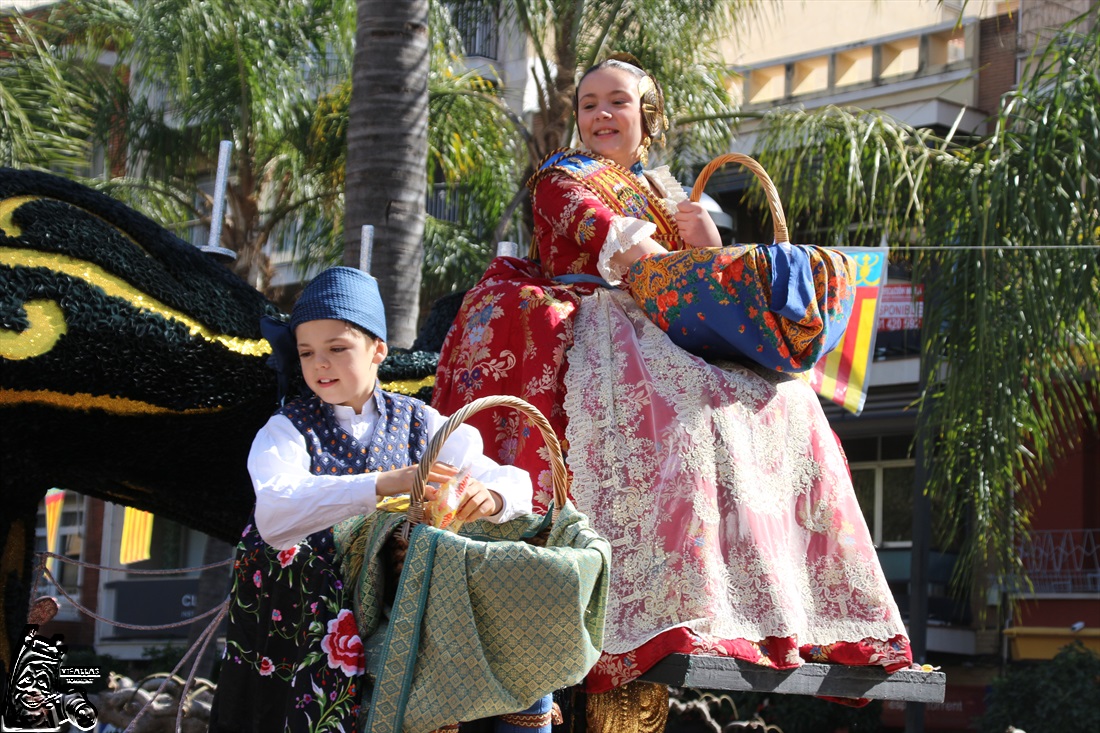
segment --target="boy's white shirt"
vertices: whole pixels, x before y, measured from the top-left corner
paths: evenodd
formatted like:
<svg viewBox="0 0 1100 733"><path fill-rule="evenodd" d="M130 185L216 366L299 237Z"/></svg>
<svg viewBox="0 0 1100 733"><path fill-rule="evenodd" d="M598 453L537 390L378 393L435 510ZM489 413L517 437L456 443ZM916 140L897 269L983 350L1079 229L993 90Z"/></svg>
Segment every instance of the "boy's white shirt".
<svg viewBox="0 0 1100 733"><path fill-rule="evenodd" d="M374 511L377 503L376 484L378 472L347 475L316 475L310 472L311 461L304 437L287 417L276 413L259 431L252 444L247 464L256 495L255 521L260 535L269 545L281 550L290 548L310 534L327 528L347 518ZM487 519L499 524L532 510L532 486L529 474L520 468L498 464L483 454L483 442L477 430L469 425L462 425L448 437L436 460L458 467L469 466L471 475L499 495L503 505L499 513ZM380 415L372 395L359 415L350 407L334 405L334 415L340 426L362 443L370 438ZM439 412L425 404L428 436L434 436L446 420Z"/></svg>

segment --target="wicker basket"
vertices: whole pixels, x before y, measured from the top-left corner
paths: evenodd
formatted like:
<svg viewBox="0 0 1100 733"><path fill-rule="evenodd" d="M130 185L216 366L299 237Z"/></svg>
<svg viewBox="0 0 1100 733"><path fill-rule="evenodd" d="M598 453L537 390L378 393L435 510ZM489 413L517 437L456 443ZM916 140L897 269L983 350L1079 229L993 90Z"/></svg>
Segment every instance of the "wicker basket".
<svg viewBox="0 0 1100 733"><path fill-rule="evenodd" d="M548 421L535 407L515 397L495 396L477 400L453 413L428 443L419 466L402 527L411 536L403 545L408 557L400 568L391 559L380 558L387 588L399 588L398 595L379 605L390 607L386 629L368 629L368 658L374 658L374 684L366 729L373 732L396 733L401 730L431 730L454 719L469 720L511 712L522 694L522 707L552 691L577 684L600 657L610 568L611 546L567 500L569 478L558 441ZM481 521L465 525L458 534L422 526L413 531L408 529L423 522L423 497L426 480L444 442L464 421L480 410L507 406L524 414L540 431L550 453L554 491L552 517L528 513L498 525ZM351 579L352 594L367 588L366 598L372 609L387 599L369 590L370 574ZM514 633L534 618L541 633Z"/></svg>
<svg viewBox="0 0 1100 733"><path fill-rule="evenodd" d="M689 198L698 201L711 174L726 163L738 163L749 169L762 184L772 216L773 242L769 244L738 244L716 247L688 248L644 257L632 263L624 279L631 296L648 319L665 332L674 344L694 355L713 361L749 361L779 372L794 373L808 370L840 340L847 322L848 310L836 307L831 295L849 281L850 264L843 254L820 247L792 247L781 202L774 184L759 162L737 152L716 157L700 173ZM773 310L772 263L779 259L813 278L813 298L791 289L777 311Z"/></svg>
<svg viewBox="0 0 1100 733"><path fill-rule="evenodd" d="M558 438L549 423L539 410L522 399L510 396L489 396L475 400L452 414L429 442L419 465L411 493L410 505L406 513L407 520L400 529L392 533L381 551L386 560L383 565L385 595L388 602L393 602L408 547L408 537L412 527L424 521L423 496L430 469L448 437L471 416L482 410L500 407L510 407L524 414L539 430L549 450L554 494L553 519L557 518L560 509L568 499L569 475L564 462ZM523 540L536 546L545 546L549 531L548 527L536 535Z"/></svg>
<svg viewBox="0 0 1100 733"><path fill-rule="evenodd" d="M789 243L789 236L783 208L776 188L772 180L766 171L758 161L746 155L738 153L728 153L715 158L700 171L689 197L691 201L698 202L711 175L725 164L730 163L738 163L749 169L756 177L763 187L772 217L773 224L774 242L778 244Z"/></svg>
<svg viewBox="0 0 1100 733"><path fill-rule="evenodd" d="M550 424L538 409L520 398L502 395L479 398L453 413L429 442L421 459L411 492L411 501L407 514L408 520L403 531L406 535L411 527L421 523L424 517L423 504L424 489L430 470L447 438L467 420L479 411L499 407L510 407L522 413L538 428L549 451L554 492L554 519L568 497L569 475L564 462L559 441Z"/></svg>

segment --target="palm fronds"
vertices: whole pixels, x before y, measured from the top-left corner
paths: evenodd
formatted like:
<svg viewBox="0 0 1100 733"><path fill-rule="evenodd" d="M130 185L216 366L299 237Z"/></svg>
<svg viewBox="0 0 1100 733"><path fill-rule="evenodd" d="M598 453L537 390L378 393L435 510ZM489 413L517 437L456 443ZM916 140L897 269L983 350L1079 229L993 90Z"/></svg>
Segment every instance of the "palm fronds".
<svg viewBox="0 0 1100 733"><path fill-rule="evenodd" d="M1075 32L1074 27L1088 28L1087 18L1068 28L1027 65L1023 83L1004 99L985 139L944 136L904 126L879 113L831 108L815 112L779 112L769 115L758 158L775 175L790 218L809 241L832 244L876 244L885 234L897 257L912 263L914 281L924 284L923 368L927 379L919 405L924 417L918 437L930 459L926 490L942 509L943 542L961 545L959 587L969 587L969 581L1011 583L1021 576L1016 545L1028 527L1039 491L1057 458L1097 426L1100 313L1100 34Z"/></svg>

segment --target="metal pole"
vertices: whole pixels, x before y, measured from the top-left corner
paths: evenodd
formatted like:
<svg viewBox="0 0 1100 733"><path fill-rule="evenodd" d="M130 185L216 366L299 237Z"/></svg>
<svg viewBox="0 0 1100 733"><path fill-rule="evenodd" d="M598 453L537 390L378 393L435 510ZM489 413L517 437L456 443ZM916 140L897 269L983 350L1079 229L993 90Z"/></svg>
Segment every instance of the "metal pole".
<svg viewBox="0 0 1100 733"><path fill-rule="evenodd" d="M365 273L370 274L371 270L374 229L373 225L363 225L361 229L360 249L359 258L359 269Z"/></svg>
<svg viewBox="0 0 1100 733"><path fill-rule="evenodd" d="M224 213L225 193L231 154L233 143L229 140L221 140L219 147L218 163L213 194L213 207L211 218L208 242L207 246L203 247L202 251L232 260L236 260L236 253L220 245L220 237L223 223Z"/></svg>
<svg viewBox="0 0 1100 733"><path fill-rule="evenodd" d="M517 257L519 245L515 242L509 241L498 241L496 255L498 257Z"/></svg>

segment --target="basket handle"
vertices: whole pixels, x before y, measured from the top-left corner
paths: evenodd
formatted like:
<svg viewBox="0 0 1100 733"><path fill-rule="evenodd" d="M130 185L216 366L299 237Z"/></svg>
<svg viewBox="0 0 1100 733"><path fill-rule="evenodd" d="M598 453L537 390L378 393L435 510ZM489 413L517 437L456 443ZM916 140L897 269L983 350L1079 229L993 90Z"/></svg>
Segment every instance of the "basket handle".
<svg viewBox="0 0 1100 733"><path fill-rule="evenodd" d="M452 414L430 440L421 459L412 487L406 527L420 524L424 519L423 506L424 488L431 468L447 438L462 424L474 414L482 410L497 407L510 407L522 413L538 428L549 451L554 492L554 519L567 500L569 477L562 455L559 441L548 421L537 408L520 398L502 395L479 398L464 406Z"/></svg>
<svg viewBox="0 0 1100 733"><path fill-rule="evenodd" d="M749 169L759 180L763 186L772 217L773 223L774 243L779 244L789 243L789 236L783 208L776 187L768 174L758 161L746 155L738 153L727 153L717 157L705 166L699 174L691 191L690 198L691 202L698 202L711 175L724 164L732 162L738 163Z"/></svg>

